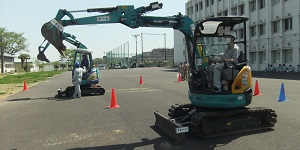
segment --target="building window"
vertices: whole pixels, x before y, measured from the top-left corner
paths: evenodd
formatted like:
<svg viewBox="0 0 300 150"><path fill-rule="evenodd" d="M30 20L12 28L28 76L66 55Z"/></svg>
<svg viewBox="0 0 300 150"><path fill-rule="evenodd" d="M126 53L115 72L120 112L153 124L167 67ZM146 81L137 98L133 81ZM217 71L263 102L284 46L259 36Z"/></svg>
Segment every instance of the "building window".
<svg viewBox="0 0 300 150"><path fill-rule="evenodd" d="M215 4L214 3L214 0L211 0L211 5Z"/></svg>
<svg viewBox="0 0 300 150"><path fill-rule="evenodd" d="M256 26L251 26L250 29L250 37L252 37L256 35Z"/></svg>
<svg viewBox="0 0 300 150"><path fill-rule="evenodd" d="M244 38L244 29L239 29L239 36L241 39Z"/></svg>
<svg viewBox="0 0 300 150"><path fill-rule="evenodd" d="M233 15L237 15L237 7L235 7L231 9L232 16Z"/></svg>
<svg viewBox="0 0 300 150"><path fill-rule="evenodd" d="M204 9L203 8L203 2L201 0L200 5L200 10Z"/></svg>
<svg viewBox="0 0 300 150"><path fill-rule="evenodd" d="M249 53L250 57L250 60L252 64L257 63L256 54L256 52L251 52Z"/></svg>
<svg viewBox="0 0 300 150"><path fill-rule="evenodd" d="M261 24L257 27L259 27L259 35L264 35L266 31L264 30L266 30L265 27L267 25L263 24Z"/></svg>
<svg viewBox="0 0 300 150"><path fill-rule="evenodd" d="M266 51L259 51L258 53L259 61L260 65L262 63L266 63Z"/></svg>
<svg viewBox="0 0 300 150"><path fill-rule="evenodd" d="M251 1L249 4L250 8L250 12L252 12L256 10L256 1Z"/></svg>
<svg viewBox="0 0 300 150"><path fill-rule="evenodd" d="M199 3L195 4L195 11L198 12L199 10L198 4Z"/></svg>
<svg viewBox="0 0 300 150"><path fill-rule="evenodd" d="M279 3L281 1L279 0L272 0L272 6L273 6Z"/></svg>
<svg viewBox="0 0 300 150"><path fill-rule="evenodd" d="M278 50L274 50L271 52L272 58L272 63L280 63L280 51Z"/></svg>
<svg viewBox="0 0 300 150"><path fill-rule="evenodd" d="M292 49L285 49L287 50L283 50L283 62L286 63L292 63Z"/></svg>
<svg viewBox="0 0 300 150"><path fill-rule="evenodd" d="M209 7L209 0L206 0L206 7Z"/></svg>
<svg viewBox="0 0 300 150"><path fill-rule="evenodd" d="M265 7L266 3L266 1L264 0L260 0L259 3L259 8L261 9Z"/></svg>
<svg viewBox="0 0 300 150"><path fill-rule="evenodd" d="M289 19L284 19L283 24L284 22L284 27L285 31L290 30L292 30L292 18L287 18Z"/></svg>
<svg viewBox="0 0 300 150"><path fill-rule="evenodd" d="M240 5L239 8L239 15L243 15L244 13L244 5Z"/></svg>
<svg viewBox="0 0 300 150"><path fill-rule="evenodd" d="M272 32L275 33L279 32L280 28L279 25L280 21L273 21L272 24Z"/></svg>

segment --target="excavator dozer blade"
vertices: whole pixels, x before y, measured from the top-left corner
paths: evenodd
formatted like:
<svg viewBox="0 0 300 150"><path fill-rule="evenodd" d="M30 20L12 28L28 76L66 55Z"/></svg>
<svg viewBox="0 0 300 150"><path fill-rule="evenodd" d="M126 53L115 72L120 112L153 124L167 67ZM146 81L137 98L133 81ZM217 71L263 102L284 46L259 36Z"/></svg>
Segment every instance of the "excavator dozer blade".
<svg viewBox="0 0 300 150"><path fill-rule="evenodd" d="M176 133L176 129L181 127L180 125L170 119L169 119L156 111L154 113L156 119L155 124L156 128L157 127L171 138L177 142L182 144L185 139L185 133Z"/></svg>
<svg viewBox="0 0 300 150"><path fill-rule="evenodd" d="M44 38L48 41L58 50L61 55L65 57L65 55L63 51L67 50L66 49L66 46L63 44L62 31L60 30L50 22L48 22L44 24L41 29L41 32Z"/></svg>

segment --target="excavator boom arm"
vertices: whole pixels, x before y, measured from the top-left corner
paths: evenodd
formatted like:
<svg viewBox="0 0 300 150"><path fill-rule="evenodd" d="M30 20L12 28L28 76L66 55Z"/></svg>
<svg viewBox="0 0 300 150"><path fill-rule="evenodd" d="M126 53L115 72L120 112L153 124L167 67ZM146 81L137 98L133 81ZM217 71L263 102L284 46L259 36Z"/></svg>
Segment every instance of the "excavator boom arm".
<svg viewBox="0 0 300 150"><path fill-rule="evenodd" d="M152 11L157 10L162 8L162 3L154 2L148 6L144 6L134 9L134 6L130 5L123 5L115 7L103 8L96 8L79 11L69 11L60 9L57 14L55 18L48 22L43 25L41 31L43 36L58 50L60 54L64 55L65 47L62 41L64 40L62 35L64 27L68 26L79 25L99 24L120 23L131 28L149 27L172 28L181 31L185 36L188 43L194 43L192 27L194 23L190 18L179 13L179 14L172 16L167 17L149 16L145 16L144 14ZM106 13L99 15L94 16L79 18L75 19L71 13L75 12L93 12ZM196 47L193 45L188 47L188 55L190 61L191 59L191 47L194 48ZM67 16L71 19L67 20L62 20L63 16Z"/></svg>

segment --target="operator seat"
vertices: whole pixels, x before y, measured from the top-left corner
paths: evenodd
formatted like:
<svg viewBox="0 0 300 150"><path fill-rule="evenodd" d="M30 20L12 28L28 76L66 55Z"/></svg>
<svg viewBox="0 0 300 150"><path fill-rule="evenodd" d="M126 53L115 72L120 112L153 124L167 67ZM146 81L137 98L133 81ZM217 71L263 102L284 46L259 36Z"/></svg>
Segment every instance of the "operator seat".
<svg viewBox="0 0 300 150"><path fill-rule="evenodd" d="M246 64L244 60L244 53L241 49L239 52L239 54L238 61L236 65L232 66L226 66L225 68L225 65L222 74L223 72L223 79L230 80L232 80L233 81L238 73Z"/></svg>
<svg viewBox="0 0 300 150"><path fill-rule="evenodd" d="M239 54L238 61L237 65L235 65L235 69L240 71L246 64L244 57L245 53L244 55L244 51L240 50Z"/></svg>

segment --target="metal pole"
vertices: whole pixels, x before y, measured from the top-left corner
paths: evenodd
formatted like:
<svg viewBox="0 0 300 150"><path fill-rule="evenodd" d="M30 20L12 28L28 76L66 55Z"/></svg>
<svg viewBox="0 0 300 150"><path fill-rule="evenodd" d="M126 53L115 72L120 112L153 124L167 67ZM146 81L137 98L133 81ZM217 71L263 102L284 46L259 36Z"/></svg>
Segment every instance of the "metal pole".
<svg viewBox="0 0 300 150"><path fill-rule="evenodd" d="M166 33L164 33L164 40L165 44L164 42L165 46L164 44L165 48L165 62L166 60Z"/></svg>
<svg viewBox="0 0 300 150"><path fill-rule="evenodd" d="M0 38L1 46L0 44L1 48L1 73L4 73L4 56L3 43L2 44L3 39L3 35L1 34Z"/></svg>
<svg viewBox="0 0 300 150"><path fill-rule="evenodd" d="M141 42L142 54L142 63L143 61L143 33L141 33Z"/></svg>
<svg viewBox="0 0 300 150"><path fill-rule="evenodd" d="M123 64L123 61L122 56L123 58L122 53L122 45L120 45L120 53L121 59L120 57L121 61L121 64Z"/></svg>
<svg viewBox="0 0 300 150"><path fill-rule="evenodd" d="M131 35L135 38L136 42L136 68L138 65L137 66L138 63L137 50L137 37L140 35L138 34L134 35Z"/></svg>

